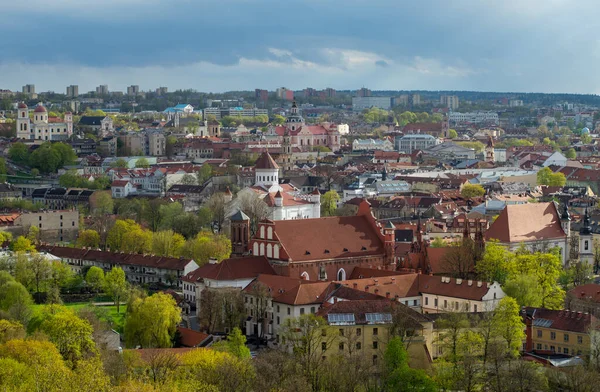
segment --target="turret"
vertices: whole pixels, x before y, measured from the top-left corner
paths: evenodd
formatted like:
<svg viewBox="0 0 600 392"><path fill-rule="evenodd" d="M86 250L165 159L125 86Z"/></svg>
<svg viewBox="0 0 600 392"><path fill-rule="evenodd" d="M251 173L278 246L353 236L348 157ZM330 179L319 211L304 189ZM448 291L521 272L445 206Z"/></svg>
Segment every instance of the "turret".
<svg viewBox="0 0 600 392"><path fill-rule="evenodd" d="M580 238L579 251L579 261L583 263L588 263L593 265L594 261L594 255L592 250L593 246L592 230L590 222L590 218L589 213L586 207L583 223L580 229L579 238Z"/></svg>
<svg viewBox="0 0 600 392"><path fill-rule="evenodd" d="M571 233L571 218L568 207L568 203L566 201L563 205L561 216L560 218L561 222L561 226L567 237L570 237Z"/></svg>
<svg viewBox="0 0 600 392"><path fill-rule="evenodd" d="M315 187L313 191L309 194L308 199L312 204L313 202L313 215L312 213L313 218L319 218L320 216L321 202L321 195L317 187Z"/></svg>
<svg viewBox="0 0 600 392"><path fill-rule="evenodd" d="M279 189L274 197L275 206L278 207L283 207L283 197Z"/></svg>

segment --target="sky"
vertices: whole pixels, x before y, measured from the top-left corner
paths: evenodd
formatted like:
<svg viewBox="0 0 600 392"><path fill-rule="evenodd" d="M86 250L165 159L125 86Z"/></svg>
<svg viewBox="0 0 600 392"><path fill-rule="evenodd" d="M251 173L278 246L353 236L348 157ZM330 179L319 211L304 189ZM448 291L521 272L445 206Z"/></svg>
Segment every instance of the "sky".
<svg viewBox="0 0 600 392"><path fill-rule="evenodd" d="M418 0L90 0L0 0L2 19L0 26L0 89L20 90L23 84L36 84L36 91L64 92L67 85L78 84L80 92L91 91L99 84L108 84L109 90L122 91L134 83L144 91L167 85L170 90L190 88L207 92L262 89L272 90L282 86L293 89L332 87L341 90L365 87L375 90L451 90L600 93L600 72L596 71L600 53L600 21L595 17L600 11L598 0Z"/></svg>

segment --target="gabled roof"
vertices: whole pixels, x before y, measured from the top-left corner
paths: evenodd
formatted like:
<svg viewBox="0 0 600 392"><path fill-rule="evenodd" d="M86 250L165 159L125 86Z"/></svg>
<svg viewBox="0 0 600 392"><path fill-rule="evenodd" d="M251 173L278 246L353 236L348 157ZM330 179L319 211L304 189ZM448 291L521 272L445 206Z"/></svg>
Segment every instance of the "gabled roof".
<svg viewBox="0 0 600 392"><path fill-rule="evenodd" d="M559 215L553 202L547 203L532 203L516 205L507 205L490 227L485 234L486 240L496 239L504 243L515 242L532 241L544 239L552 239L565 238L566 236L562 228Z"/></svg>
<svg viewBox="0 0 600 392"><path fill-rule="evenodd" d="M231 222L232 221L249 221L250 219L243 211L239 210L234 214L230 217Z"/></svg>
<svg viewBox="0 0 600 392"><path fill-rule="evenodd" d="M179 332L179 338L180 336L179 343L184 347L203 347L205 343L211 336L207 334L187 328L181 327L177 327L177 331Z"/></svg>
<svg viewBox="0 0 600 392"><path fill-rule="evenodd" d="M219 263L211 264L205 264L183 278L187 281L195 282L201 279L208 279L220 281L230 280L253 279L262 274L268 274L273 275L276 274L265 256L249 256L245 257L225 259Z"/></svg>
<svg viewBox="0 0 600 392"><path fill-rule="evenodd" d="M101 121L107 117L105 116L82 116L79 121L79 125L96 126L101 125Z"/></svg>
<svg viewBox="0 0 600 392"><path fill-rule="evenodd" d="M385 253L383 241L376 229L366 216L359 215L346 217L329 217L309 219L273 221L274 230L291 261L302 261L374 255Z"/></svg>
<svg viewBox="0 0 600 392"><path fill-rule="evenodd" d="M268 152L263 152L257 160L255 164L255 169L279 169L279 166L277 164Z"/></svg>
<svg viewBox="0 0 600 392"><path fill-rule="evenodd" d="M567 310L553 310L541 308L531 308L529 307L525 309L525 317L533 319L533 326L580 333L588 333L591 325L597 326L597 319L593 316L589 314L580 312L574 312Z"/></svg>

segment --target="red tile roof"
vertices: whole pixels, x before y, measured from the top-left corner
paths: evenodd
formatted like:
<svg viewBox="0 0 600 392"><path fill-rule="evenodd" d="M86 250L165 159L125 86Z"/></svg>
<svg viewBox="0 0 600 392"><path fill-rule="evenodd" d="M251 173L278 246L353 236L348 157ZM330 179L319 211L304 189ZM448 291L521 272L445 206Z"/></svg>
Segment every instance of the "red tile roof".
<svg viewBox="0 0 600 392"><path fill-rule="evenodd" d="M589 284L582 285L574 288L569 291L568 294L570 297L588 301L598 303L600 303L600 285L598 284L591 283Z"/></svg>
<svg viewBox="0 0 600 392"><path fill-rule="evenodd" d="M507 205L490 227L485 234L485 240L496 239L504 243L515 242L532 241L544 239L552 239L565 238L566 236L562 228L559 215L553 202L547 203L533 203L517 205Z"/></svg>
<svg viewBox="0 0 600 392"><path fill-rule="evenodd" d="M187 347L199 347L203 345L201 344L211 336L201 332L186 328L178 327L177 330L179 333L180 339L179 341L182 346Z"/></svg>
<svg viewBox="0 0 600 392"><path fill-rule="evenodd" d="M274 221L274 231L291 261L304 261L322 259L329 259L384 254L384 244L378 232L366 216L335 217Z"/></svg>
<svg viewBox="0 0 600 392"><path fill-rule="evenodd" d="M356 324L367 324L366 314L371 313L393 313L400 312L409 317L408 320L413 322L418 329L424 322L432 322L428 317L419 313L403 304L394 301L376 300L356 300L354 301L340 301L324 308L320 309L317 315L327 319L327 315L332 314L354 314Z"/></svg>
<svg viewBox="0 0 600 392"><path fill-rule="evenodd" d="M268 152L263 152L257 160L255 164L255 169L278 169L279 167L277 164Z"/></svg>
<svg viewBox="0 0 600 392"><path fill-rule="evenodd" d="M201 279L208 279L221 281L228 280L253 279L261 274L274 275L276 274L265 256L248 256L244 257L225 259L219 263L213 264L206 264L197 269L181 279L190 282L195 282Z"/></svg>
<svg viewBox="0 0 600 392"><path fill-rule="evenodd" d="M526 315L533 318L533 325L551 329L581 333L588 333L591 325L597 326L597 319L593 316L589 314L580 312L575 312L567 310L552 310L541 308L531 308L529 307L524 310Z"/></svg>

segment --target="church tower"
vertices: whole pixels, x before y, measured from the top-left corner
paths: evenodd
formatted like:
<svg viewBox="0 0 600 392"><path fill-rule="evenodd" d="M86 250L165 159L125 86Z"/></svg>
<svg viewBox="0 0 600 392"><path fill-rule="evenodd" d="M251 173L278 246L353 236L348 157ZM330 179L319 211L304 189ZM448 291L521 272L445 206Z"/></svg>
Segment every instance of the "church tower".
<svg viewBox="0 0 600 392"><path fill-rule="evenodd" d="M566 201L563 205L563 207L560 219L561 221L561 226L563 230L567 237L568 238L572 237L571 236L571 217L568 209L568 205Z"/></svg>
<svg viewBox="0 0 600 392"><path fill-rule="evenodd" d="M274 186L279 186L279 167L269 153L265 150L257 160L255 166L255 186L261 186L267 190Z"/></svg>
<svg viewBox="0 0 600 392"><path fill-rule="evenodd" d="M288 171L292 170L293 165L292 160L292 148L290 131L287 127L284 132L282 143L282 150L280 156L280 163L281 161L283 171Z"/></svg>
<svg viewBox="0 0 600 392"><path fill-rule="evenodd" d="M492 135L488 136L488 140L487 144L485 148L485 161L487 162L491 162L491 163L495 162L495 157L494 144L492 136L490 136Z"/></svg>
<svg viewBox="0 0 600 392"><path fill-rule="evenodd" d="M290 115L286 119L286 127L288 131L296 131L300 129L300 128L306 124L303 118L299 113L299 110L295 101L293 101L292 106L290 110Z"/></svg>
<svg viewBox="0 0 600 392"><path fill-rule="evenodd" d="M18 103L18 113L16 123L17 134L17 138L22 139L31 139L31 130L30 128L31 124L29 116L29 111L28 106L23 102Z"/></svg>
<svg viewBox="0 0 600 392"><path fill-rule="evenodd" d="M591 231L589 211L586 207L583 223L580 229L579 238L579 259L581 263L587 263L593 266L594 262L593 246L592 229Z"/></svg>
<svg viewBox="0 0 600 392"><path fill-rule="evenodd" d="M236 255L242 255L248 252L249 237L250 227L250 218L240 210L232 216L230 218L232 253Z"/></svg>

